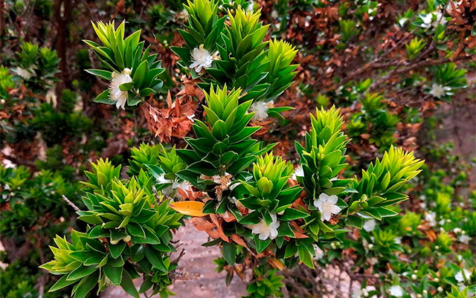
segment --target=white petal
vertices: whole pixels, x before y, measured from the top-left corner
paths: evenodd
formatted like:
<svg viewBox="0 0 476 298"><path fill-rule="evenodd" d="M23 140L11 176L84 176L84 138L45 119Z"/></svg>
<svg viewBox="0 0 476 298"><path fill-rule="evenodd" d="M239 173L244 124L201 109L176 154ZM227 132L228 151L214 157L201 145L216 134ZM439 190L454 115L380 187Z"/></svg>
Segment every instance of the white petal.
<svg viewBox="0 0 476 298"><path fill-rule="evenodd" d="M327 201L334 204L337 203L338 199L339 198L335 195L331 195L328 199Z"/></svg>
<svg viewBox="0 0 476 298"><path fill-rule="evenodd" d="M322 207L322 201L320 200L315 200L314 202L314 206L319 209L323 208Z"/></svg>
<svg viewBox="0 0 476 298"><path fill-rule="evenodd" d="M259 239L262 240L267 240L269 237L269 231L266 231L260 234L259 235Z"/></svg>
<svg viewBox="0 0 476 298"><path fill-rule="evenodd" d="M331 214L328 212L323 212L321 218L322 221L329 221L331 218Z"/></svg>
<svg viewBox="0 0 476 298"><path fill-rule="evenodd" d="M270 239L275 239L277 237L278 233L277 229L271 228L270 231Z"/></svg>
<svg viewBox="0 0 476 298"><path fill-rule="evenodd" d="M319 200L326 201L328 200L329 196L327 194L323 193L322 192L319 196Z"/></svg>
<svg viewBox="0 0 476 298"><path fill-rule="evenodd" d="M332 206L331 213L334 214L338 214L341 210L341 208L335 205L336 206Z"/></svg>

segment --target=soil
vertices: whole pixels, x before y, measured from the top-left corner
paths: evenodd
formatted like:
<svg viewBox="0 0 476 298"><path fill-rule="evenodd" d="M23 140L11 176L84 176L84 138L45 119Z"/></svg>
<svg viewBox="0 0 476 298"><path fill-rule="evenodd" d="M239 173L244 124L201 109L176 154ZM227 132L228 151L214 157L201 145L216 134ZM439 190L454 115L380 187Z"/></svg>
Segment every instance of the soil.
<svg viewBox="0 0 476 298"><path fill-rule="evenodd" d="M175 293L177 298L236 298L241 297L246 294L246 286L238 277L234 277L231 284L227 287L225 283L226 272L219 273L215 271L216 266L212 261L221 256L219 248L215 246L211 247L203 247L201 244L209 241L207 233L196 230L193 225L187 222L186 226L180 228L174 236L175 239L180 239L177 250L180 252L183 248L186 254L180 259L178 271L184 274L184 280L176 280L169 289ZM130 297L119 287L114 287L102 294L101 297L116 298L123 298ZM135 282L137 288L140 288L141 280ZM177 256L172 256L173 261Z"/></svg>

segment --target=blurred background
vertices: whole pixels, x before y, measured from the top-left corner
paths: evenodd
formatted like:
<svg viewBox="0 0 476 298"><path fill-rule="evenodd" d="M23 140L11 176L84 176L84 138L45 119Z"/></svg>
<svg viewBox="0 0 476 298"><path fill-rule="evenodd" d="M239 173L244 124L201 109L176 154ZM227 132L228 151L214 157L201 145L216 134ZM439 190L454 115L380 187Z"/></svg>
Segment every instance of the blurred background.
<svg viewBox="0 0 476 298"><path fill-rule="evenodd" d="M402 215L381 225L396 225L392 240L400 237L409 248L405 253L407 257L428 256L428 251L439 252L429 263L436 264L461 256L470 259L476 246L475 179L474 160L476 156L476 88L474 23L476 19L476 4L466 0L459 3L471 3L460 10L443 1L325 1L301 0L233 1L222 0L219 7L224 12L239 6L262 11L262 21L270 26L271 35L267 37L287 40L299 50L295 63L300 64L295 82L274 104L295 107L281 119L269 120L259 136L264 142L279 142L275 152L294 162L297 158L293 141L301 141L310 124L308 115L318 107L340 106L346 122L345 131L351 138L348 162L351 166L344 176L359 175L360 171L392 145L400 146L427 161L422 175L409 186L411 199L401 205ZM55 234L62 234L84 223L76 222L74 210L60 198L63 194L80 207L81 182L91 162L101 157L110 159L115 164L127 164L131 147L144 143L158 143L160 139L150 134L145 118L138 109L117 110L112 106L93 103L93 99L108 87L107 83L87 73L83 69L97 68L98 61L82 40L96 40L90 21L127 21L126 35L140 29L144 40L159 57L167 71L160 77L164 82L163 94L154 98L157 107L166 108L167 89L174 94L187 87L176 80L185 74L176 63L179 59L169 47L184 43L177 30L188 20L181 0L148 1L142 0L95 1L73 0L0 0L0 238L1 244L0 297L67 297L70 291L46 292L56 280L37 267L51 259L49 247ZM353 246L344 242L339 253L316 260L321 266L315 270L299 266L285 275L286 297L343 297L351 294L367 273L387 278L391 266L390 255L374 255L382 264L361 262L359 272L349 271L348 263L359 264L359 249ZM237 297L245 292L245 284L237 278L226 288L223 273L215 272L214 259L220 255L217 249L201 246L207 235L188 226L177 231L177 238L186 252L179 265L184 276L171 289L182 297ZM446 33L436 42L438 33L422 26L418 14L430 10L430 6L444 5ZM101 297L127 297L118 289L112 289ZM184 146L182 139L171 137L170 145ZM450 242L441 240L441 232L449 236ZM457 226L465 232L454 231Z"/></svg>

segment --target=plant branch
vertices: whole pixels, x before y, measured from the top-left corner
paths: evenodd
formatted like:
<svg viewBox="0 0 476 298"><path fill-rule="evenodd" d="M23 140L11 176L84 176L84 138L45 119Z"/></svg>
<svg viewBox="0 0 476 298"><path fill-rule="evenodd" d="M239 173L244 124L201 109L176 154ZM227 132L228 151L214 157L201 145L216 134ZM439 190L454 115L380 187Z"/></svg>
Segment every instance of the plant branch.
<svg viewBox="0 0 476 298"><path fill-rule="evenodd" d="M69 205L77 212L81 210L72 202L64 195L62 195L63 200Z"/></svg>

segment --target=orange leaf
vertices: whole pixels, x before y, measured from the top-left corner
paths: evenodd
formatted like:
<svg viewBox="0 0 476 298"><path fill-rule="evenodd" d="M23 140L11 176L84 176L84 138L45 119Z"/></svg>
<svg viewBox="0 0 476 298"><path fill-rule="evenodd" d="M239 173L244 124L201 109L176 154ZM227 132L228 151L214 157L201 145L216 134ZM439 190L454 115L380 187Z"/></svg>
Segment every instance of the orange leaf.
<svg viewBox="0 0 476 298"><path fill-rule="evenodd" d="M282 271L284 268L284 267L283 263L279 260L275 258L269 258L268 261L269 264L273 267L278 269Z"/></svg>
<svg viewBox="0 0 476 298"><path fill-rule="evenodd" d="M184 202L178 202L172 203L171 202L170 207L176 211L182 214L192 216L197 216L201 217L207 215L202 212L204 205L204 203L195 201L186 201Z"/></svg>

